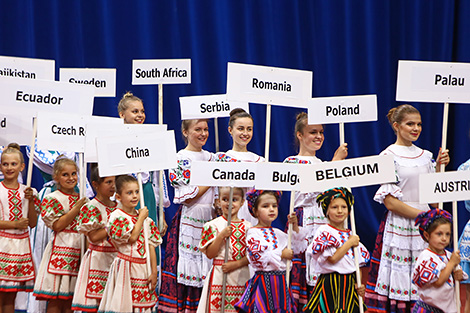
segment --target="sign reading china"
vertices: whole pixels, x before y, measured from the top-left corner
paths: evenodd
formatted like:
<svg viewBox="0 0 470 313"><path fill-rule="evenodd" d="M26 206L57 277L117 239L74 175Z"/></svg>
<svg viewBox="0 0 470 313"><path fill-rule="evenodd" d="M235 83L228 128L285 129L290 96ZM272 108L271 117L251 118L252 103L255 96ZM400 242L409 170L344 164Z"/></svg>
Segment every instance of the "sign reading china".
<svg viewBox="0 0 470 313"><path fill-rule="evenodd" d="M60 68L60 81L69 83L73 84L88 85L95 87L95 97L116 97L116 69L99 69L77 68Z"/></svg>
<svg viewBox="0 0 470 313"><path fill-rule="evenodd" d="M227 99L239 101L297 107L306 107L312 95L312 85L313 73L309 71L271 67L234 63L228 63L227 94Z"/></svg>
<svg viewBox="0 0 470 313"><path fill-rule="evenodd" d="M191 170L190 185L208 186L218 186L241 187L253 187L257 178L256 169L258 163L246 162L210 162L196 161L191 163Z"/></svg>
<svg viewBox="0 0 470 313"><path fill-rule="evenodd" d="M24 58L16 57L0 56L0 77L11 78L15 78L36 80L48 80L55 81L55 61L53 60L38 59L32 58Z"/></svg>
<svg viewBox="0 0 470 313"><path fill-rule="evenodd" d="M180 97L181 120L192 119L217 118L220 117L229 117L231 111L235 108L241 108L248 112L249 112L249 107L248 102L228 101L225 94L219 95L208 95L200 96Z"/></svg>
<svg viewBox="0 0 470 313"><path fill-rule="evenodd" d="M433 203L448 202L466 200L470 200L470 171L450 171L452 172L437 173L421 174L419 177L419 193L420 203Z"/></svg>
<svg viewBox="0 0 470 313"><path fill-rule="evenodd" d="M132 85L144 85L167 84L187 84L191 83L191 59L160 59L162 60L154 59L145 59L141 60L133 60L132 65Z"/></svg>

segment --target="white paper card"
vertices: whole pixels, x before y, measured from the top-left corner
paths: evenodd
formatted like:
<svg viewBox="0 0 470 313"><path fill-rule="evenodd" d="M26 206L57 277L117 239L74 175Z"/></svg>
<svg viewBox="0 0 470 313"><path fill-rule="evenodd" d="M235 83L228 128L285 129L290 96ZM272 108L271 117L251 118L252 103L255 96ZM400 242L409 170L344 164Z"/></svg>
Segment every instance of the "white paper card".
<svg viewBox="0 0 470 313"><path fill-rule="evenodd" d="M309 71L271 67L234 63L228 63L227 92L227 99L230 101L234 100L239 101L297 107L306 107L312 96L312 85L313 73Z"/></svg>
<svg viewBox="0 0 470 313"><path fill-rule="evenodd" d="M132 67L132 85L145 85L168 84L187 84L191 83L191 59L144 59L142 60L133 60Z"/></svg>
<svg viewBox="0 0 470 313"><path fill-rule="evenodd" d="M300 189L300 180L298 174L298 167L303 165L287 163L259 162L257 170L257 177L255 185L256 189L268 190L272 190L295 191Z"/></svg>
<svg viewBox="0 0 470 313"><path fill-rule="evenodd" d="M86 162L98 162L96 147L96 137L101 136L112 136L120 130L124 129L123 119L119 118L115 118L98 116L91 116L87 121L86 127L86 131L87 135L85 139L85 152L84 157Z"/></svg>
<svg viewBox="0 0 470 313"><path fill-rule="evenodd" d="M94 93L93 87L88 86L41 80L27 80L15 78L0 78L0 92L3 96L0 105L0 110L4 107L14 108L20 112L24 110L44 111L92 116Z"/></svg>
<svg viewBox="0 0 470 313"><path fill-rule="evenodd" d="M450 171L452 172L437 173L421 174L419 177L419 193L420 203L431 203L448 202L466 200L470 200L470 171Z"/></svg>
<svg viewBox="0 0 470 313"><path fill-rule="evenodd" d="M52 150L76 152L84 152L85 150L86 126L88 117L84 116L58 113L39 111L37 117L38 121L37 140L38 149L43 150Z"/></svg>
<svg viewBox="0 0 470 313"><path fill-rule="evenodd" d="M97 137L98 160L100 176L110 176L122 174L134 173L172 168L177 167L177 159L174 132L172 130L168 131L153 133L146 133L134 135L107 137Z"/></svg>
<svg viewBox="0 0 470 313"><path fill-rule="evenodd" d="M249 112L249 106L248 102L228 101L225 94L218 95L207 95L201 96L179 97L181 117L182 120L193 119L218 118L223 117L230 117L230 111L236 108L241 108L248 112Z"/></svg>
<svg viewBox="0 0 470 313"><path fill-rule="evenodd" d="M55 61L43 59L27 58L0 56L0 77L13 78L28 79L48 80L55 81Z"/></svg>
<svg viewBox="0 0 470 313"><path fill-rule="evenodd" d="M398 67L397 88L396 101L403 101L428 102L437 102L442 103L446 102L459 103L470 103L470 64L466 63L438 62L410 61L406 61L400 60Z"/></svg>
<svg viewBox="0 0 470 313"><path fill-rule="evenodd" d="M30 145L32 141L33 123L32 115L33 116L37 114L35 112L18 114L18 111L11 108L2 108L0 111L0 145L6 146L10 143L15 142L21 145Z"/></svg>
<svg viewBox="0 0 470 313"><path fill-rule="evenodd" d="M355 187L372 185L392 182L396 181L394 161L393 156L386 155L382 156L373 156L330 162L324 162L316 164L307 165L303 164L302 169L299 173L300 182L300 192L321 192L328 189L341 186L350 188Z"/></svg>
<svg viewBox="0 0 470 313"><path fill-rule="evenodd" d="M308 110L308 125L321 124L358 122L375 121L377 120L377 99L376 95L363 95L359 96L329 97L313 98L309 101Z"/></svg>
<svg viewBox="0 0 470 313"><path fill-rule="evenodd" d="M73 84L89 85L95 87L95 97L116 97L116 69L108 69L68 68L60 68L60 81Z"/></svg>
<svg viewBox="0 0 470 313"><path fill-rule="evenodd" d="M257 176L256 171L256 167L258 163L244 162L210 162L196 161L191 163L191 171L190 184L200 186L219 186L242 187L253 187Z"/></svg>

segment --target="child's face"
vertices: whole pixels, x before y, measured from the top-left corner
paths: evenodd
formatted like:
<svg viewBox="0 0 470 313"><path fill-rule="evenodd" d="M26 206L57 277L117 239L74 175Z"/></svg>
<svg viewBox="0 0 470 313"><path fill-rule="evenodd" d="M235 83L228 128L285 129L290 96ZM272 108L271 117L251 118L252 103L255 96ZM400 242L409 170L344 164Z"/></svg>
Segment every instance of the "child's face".
<svg viewBox="0 0 470 313"><path fill-rule="evenodd" d="M236 119L234 123L233 128L229 127L229 132L233 139L235 145L242 147L246 147L252 138L253 132L253 122L251 118L247 117L242 117L237 119Z"/></svg>
<svg viewBox="0 0 470 313"><path fill-rule="evenodd" d="M109 176L111 177L106 177L100 182L102 183L93 182L93 185L97 193L98 194L104 197L108 198L113 196L115 192L115 176Z"/></svg>
<svg viewBox="0 0 470 313"><path fill-rule="evenodd" d="M327 217L333 227L342 227L344 224L344 222L348 216L348 207L346 201L342 198L336 198L331 201L328 207L327 212Z"/></svg>
<svg viewBox="0 0 470 313"><path fill-rule="evenodd" d="M255 214L259 221L259 226L267 226L265 227L271 226L271 223L277 218L278 214L278 205L277 200L275 196L271 194L262 194L259 198L258 202L258 206L256 207Z"/></svg>
<svg viewBox="0 0 470 313"><path fill-rule="evenodd" d="M229 206L230 196L230 188L221 188L219 194L219 199L220 203L223 213L224 217L228 217ZM237 214L244 202L244 198L238 190L234 190L233 194L232 203L232 216L237 216Z"/></svg>
<svg viewBox="0 0 470 313"><path fill-rule="evenodd" d="M59 184L60 188L61 188L70 193L74 188L77 184L78 178L77 174L77 170L75 166L71 164L65 164L62 170L59 174L58 177L55 177L56 182Z"/></svg>
<svg viewBox="0 0 470 313"><path fill-rule="evenodd" d="M200 150L206 144L209 134L208 124L205 120L201 120L196 122L191 123L187 130L183 130L183 134L187 139L188 145L197 150Z"/></svg>
<svg viewBox="0 0 470 313"><path fill-rule="evenodd" d="M143 124L146 118L143 104L141 101L133 100L135 101L130 101L128 104L128 108L125 110L119 113L120 117L124 119L124 123L127 124Z"/></svg>
<svg viewBox="0 0 470 313"><path fill-rule="evenodd" d="M138 182L131 182L124 184L120 194L118 192L116 195L116 199L121 202L121 203L124 208L135 208L138 204L140 199L139 198L139 187L137 183Z"/></svg>
<svg viewBox="0 0 470 313"><path fill-rule="evenodd" d="M20 158L18 154L14 153L9 153L7 154L3 154L1 158L0 170L1 170L4 176L5 180L9 181L13 180L17 180L18 178L19 173L23 170L25 166L24 163L22 163Z"/></svg>
<svg viewBox="0 0 470 313"><path fill-rule="evenodd" d="M425 237L428 241L430 249L435 252L440 254L444 253L445 248L449 245L451 236L451 227L450 223L444 223L436 227L430 234L425 231Z"/></svg>

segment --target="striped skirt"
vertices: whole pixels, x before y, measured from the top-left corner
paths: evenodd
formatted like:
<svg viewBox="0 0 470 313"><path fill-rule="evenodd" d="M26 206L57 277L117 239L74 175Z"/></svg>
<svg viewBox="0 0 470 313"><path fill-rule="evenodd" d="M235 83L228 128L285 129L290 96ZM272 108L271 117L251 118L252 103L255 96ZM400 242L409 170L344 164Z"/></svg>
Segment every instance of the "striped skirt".
<svg viewBox="0 0 470 313"><path fill-rule="evenodd" d="M355 288L356 282L356 277L355 273L347 274L341 274L334 272L335 273L321 274L315 287L312 296L307 304L304 308L304 312L316 312L355 313L359 312L359 300L357 292ZM364 312L368 309L364 306Z"/></svg>
<svg viewBox="0 0 470 313"><path fill-rule="evenodd" d="M427 304L420 300L418 300L414 306L412 310L412 313L443 313L445 312L440 309L435 307Z"/></svg>
<svg viewBox="0 0 470 313"><path fill-rule="evenodd" d="M297 312L291 292L288 289L286 283L285 271L258 271L247 283L245 291L240 301L234 306L243 312L255 313L259 312L280 313L287 312L285 313Z"/></svg>

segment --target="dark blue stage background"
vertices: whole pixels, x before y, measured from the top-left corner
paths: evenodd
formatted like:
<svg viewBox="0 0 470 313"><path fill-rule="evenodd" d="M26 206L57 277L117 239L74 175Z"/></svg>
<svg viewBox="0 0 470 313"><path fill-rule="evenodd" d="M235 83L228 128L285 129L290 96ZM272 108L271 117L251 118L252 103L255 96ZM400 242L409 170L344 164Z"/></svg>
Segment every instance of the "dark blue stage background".
<svg viewBox="0 0 470 313"><path fill-rule="evenodd" d="M308 70L314 72L313 97L370 94L378 94L379 122L348 124L345 128L346 140L349 144L349 158L378 154L396 139L385 117L388 110L396 104L395 98L397 66L399 59L437 61L470 62L470 1L449 0L343 1L261 1L257 0L169 1L153 1L149 0L121 1L1 0L0 5L0 55L52 59L56 60L56 78L61 67L117 68L117 98L95 98L94 115L117 116L117 103L122 94L129 90L144 99L147 115L147 123L157 123L157 86L131 86L132 59L192 58L192 85L165 85L164 90L164 120L177 134L178 150L184 147L179 131L180 126L179 97L184 96L226 93L227 61ZM448 170L454 170L470 157L469 141L470 105L452 104L450 108L448 142L452 160ZM371 200L378 186L355 189L358 232L363 242L372 250L376 232L385 208ZM296 153L293 143L293 126L298 109L273 107L270 161L282 161L285 157ZM416 105L422 113L424 131L416 144L437 154L441 141L443 104L421 103ZM255 123L254 138L248 149L264 155L265 106L258 104L249 104ZM339 144L338 126L327 125L324 146L317 156L328 161ZM231 148L231 139L226 131L227 119L222 119L220 123L221 151ZM460 231L470 216L460 202ZM177 207L173 205L167 212L168 224ZM205 148L214 152L213 135ZM41 188L40 175L35 175L36 188ZM282 208L287 213L288 201L285 195ZM277 226L283 227L286 219L284 213Z"/></svg>

